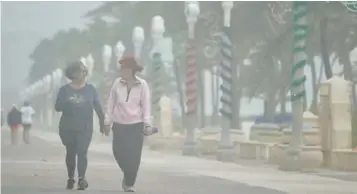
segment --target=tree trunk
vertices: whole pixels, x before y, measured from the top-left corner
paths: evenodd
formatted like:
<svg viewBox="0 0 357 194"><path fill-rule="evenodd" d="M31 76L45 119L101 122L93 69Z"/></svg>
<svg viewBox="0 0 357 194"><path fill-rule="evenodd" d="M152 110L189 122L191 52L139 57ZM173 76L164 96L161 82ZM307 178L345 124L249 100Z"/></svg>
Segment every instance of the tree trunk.
<svg viewBox="0 0 357 194"><path fill-rule="evenodd" d="M181 110L181 116L182 126L185 126L185 108L184 95L182 85L181 72L178 64L178 60L176 58L173 64L174 66L174 71L177 84L177 91L179 95L179 99Z"/></svg>
<svg viewBox="0 0 357 194"><path fill-rule="evenodd" d="M274 122L274 118L276 114L276 110L277 100L275 98L275 93L273 92L268 92L264 101L264 117L267 122L271 122L272 123Z"/></svg>
<svg viewBox="0 0 357 194"><path fill-rule="evenodd" d="M322 80L324 68L323 63L322 61L320 64L320 70L318 78L318 83L317 81L318 86L319 86Z"/></svg>
<svg viewBox="0 0 357 194"><path fill-rule="evenodd" d="M308 58L310 58L310 59L309 63L311 68L312 80L313 97L310 109L310 111L316 115L318 114L318 85L317 81L316 68L313 56Z"/></svg>
<svg viewBox="0 0 357 194"><path fill-rule="evenodd" d="M322 60L324 64L325 73L326 77L327 80L331 78L333 74L330 62L329 53L327 49L327 31L328 21L326 17L325 17L320 20L320 48L321 52Z"/></svg>

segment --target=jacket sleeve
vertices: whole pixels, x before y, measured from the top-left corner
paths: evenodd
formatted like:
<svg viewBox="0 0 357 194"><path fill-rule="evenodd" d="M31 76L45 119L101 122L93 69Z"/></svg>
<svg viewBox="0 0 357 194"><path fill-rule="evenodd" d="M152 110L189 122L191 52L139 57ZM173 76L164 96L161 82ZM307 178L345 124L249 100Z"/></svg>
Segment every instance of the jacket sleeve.
<svg viewBox="0 0 357 194"><path fill-rule="evenodd" d="M58 93L57 96L55 104L55 110L58 112L63 112L66 108L68 106L68 102L67 102L65 90L64 86L60 88Z"/></svg>
<svg viewBox="0 0 357 194"><path fill-rule="evenodd" d="M151 125L151 100L149 87L146 81L144 79L142 82L142 88L141 103L143 115L143 120L145 124L150 125Z"/></svg>
<svg viewBox="0 0 357 194"><path fill-rule="evenodd" d="M92 89L94 97L94 99L93 103L94 109L98 117L100 126L100 129L102 129L104 125L104 115L102 107L100 103L100 101L96 90L94 86L91 87L94 89Z"/></svg>

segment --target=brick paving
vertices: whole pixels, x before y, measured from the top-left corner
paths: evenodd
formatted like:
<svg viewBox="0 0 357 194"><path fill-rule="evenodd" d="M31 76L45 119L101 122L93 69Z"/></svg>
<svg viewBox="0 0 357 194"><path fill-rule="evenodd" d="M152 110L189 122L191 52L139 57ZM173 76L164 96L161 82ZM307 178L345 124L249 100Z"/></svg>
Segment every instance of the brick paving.
<svg viewBox="0 0 357 194"><path fill-rule="evenodd" d="M64 162L64 148L57 142L46 141L33 136L31 145L21 144L15 147L9 144L9 135L7 131L3 129L1 140L1 194L60 194L76 192L77 191L66 191L64 188L66 180L66 174ZM161 159L159 155L147 156L151 153L144 154L143 162L137 183L137 193L144 194L216 194L220 193L229 194L235 194L239 193L250 194L282 194L286 192L260 187L212 176L206 176L199 173L184 171L174 167L171 160ZM89 156L89 165L87 175L90 187L85 193L92 194L112 194L122 193L120 186L122 175L113 158L108 147L104 147L105 151L102 152L90 151ZM183 157L181 162L186 162ZM190 166L190 161L188 160L188 166ZM182 166L179 162L177 165ZM192 167L195 168L194 162Z"/></svg>

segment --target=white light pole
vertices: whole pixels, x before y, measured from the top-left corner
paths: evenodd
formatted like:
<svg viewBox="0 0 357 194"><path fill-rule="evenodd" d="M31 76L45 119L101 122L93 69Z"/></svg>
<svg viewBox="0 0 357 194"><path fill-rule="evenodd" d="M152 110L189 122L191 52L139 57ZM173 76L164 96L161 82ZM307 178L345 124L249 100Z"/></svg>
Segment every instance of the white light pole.
<svg viewBox="0 0 357 194"><path fill-rule="evenodd" d="M251 66L252 64L252 63L251 59L247 58L243 60L243 65L246 66Z"/></svg>
<svg viewBox="0 0 357 194"><path fill-rule="evenodd" d="M86 65L88 69L88 79L91 78L92 74L93 74L94 64L95 66L93 56L91 54L87 54L89 55L86 57Z"/></svg>
<svg viewBox="0 0 357 194"><path fill-rule="evenodd" d="M223 31L221 45L222 60L220 64L220 75L222 82L220 86L221 91L222 95L220 99L221 105L220 112L222 116L222 125L221 136L220 141L218 146L217 159L223 161L230 161L234 159L234 149L233 144L231 140L231 128L234 120L240 118L234 118L237 116L236 111L237 107L237 103L235 101L236 88L233 79L237 76L233 76L233 72L235 72L233 65L232 50L231 29L230 25L231 21L231 11L234 5L232 1L225 1L221 3L224 12Z"/></svg>
<svg viewBox="0 0 357 194"><path fill-rule="evenodd" d="M186 100L187 98L186 104L187 108L186 115L187 127L186 125L187 131L183 149L182 152L183 155L197 155L198 153L197 148L197 144L195 138L195 129L197 125L197 65L196 60L197 56L197 52L195 40L195 25L197 21L200 10L198 2L191 1L189 2L185 2L186 4L184 12L186 16L188 27L188 39L187 56L186 79Z"/></svg>
<svg viewBox="0 0 357 194"><path fill-rule="evenodd" d="M45 113L47 121L47 123L46 128L49 129L52 127L52 109L50 103L51 105L51 77L50 75L46 75L43 80L43 89L45 101Z"/></svg>
<svg viewBox="0 0 357 194"><path fill-rule="evenodd" d="M59 68L57 68L57 69L53 71L52 76L53 83L52 96L52 103L54 104L56 99L55 99L59 89L61 87L62 77L62 70ZM52 111L53 113L53 118L55 123L57 123L59 120L59 116L60 114L54 111Z"/></svg>
<svg viewBox="0 0 357 194"><path fill-rule="evenodd" d="M59 69L57 69L53 72L55 72L55 81L56 79L55 84L56 89L59 89L61 87L63 75L63 71L62 70L58 68Z"/></svg>
<svg viewBox="0 0 357 194"><path fill-rule="evenodd" d="M116 44L114 49L116 57L116 61L118 62L122 57L124 53L125 49L125 47L121 41L118 41L117 44ZM119 68L119 64L117 64L118 66Z"/></svg>
<svg viewBox="0 0 357 194"><path fill-rule="evenodd" d="M100 96L102 104L105 106L105 110L106 108L107 100L109 96L110 90L112 86L112 84L116 78L117 76L117 71L112 69L110 65L112 57L112 47L108 45L104 45L103 48L102 52L102 56L104 75L104 80L103 87L101 87ZM115 52L117 52L115 48L114 47Z"/></svg>
<svg viewBox="0 0 357 194"><path fill-rule="evenodd" d="M154 124L158 126L161 124L160 104L160 100L162 96L163 92L162 77L162 72L163 64L161 56L161 54L158 50L158 43L163 39L163 35L165 31L164 20L161 16L154 16L152 19L151 33L153 42L154 43L153 48L153 56L151 57L152 61L151 70L152 68L152 73L151 77L153 81L152 88L152 103L154 119Z"/></svg>
<svg viewBox="0 0 357 194"><path fill-rule="evenodd" d="M104 68L104 72L108 72L109 71L112 55L112 50L111 46L107 45L104 45L103 48L102 57Z"/></svg>
<svg viewBox="0 0 357 194"><path fill-rule="evenodd" d="M141 57L141 53L143 45L145 38L144 29L142 27L138 26L136 26L133 31L132 39L134 46L135 53L135 57L137 61L140 61Z"/></svg>
<svg viewBox="0 0 357 194"><path fill-rule="evenodd" d="M152 18L151 31L152 39L154 43L154 47L157 47L159 42L159 41L163 39L163 35L165 32L165 27L164 20L161 16L157 15Z"/></svg>
<svg viewBox="0 0 357 194"><path fill-rule="evenodd" d="M80 60L79 58L80 62L82 62L82 64L86 66L87 65L86 62L86 58L82 56L81 58L80 56Z"/></svg>
<svg viewBox="0 0 357 194"><path fill-rule="evenodd" d="M45 90L43 88L43 79L41 79L34 83L33 88L33 96L36 100L37 102L43 102L43 95L42 97L43 92L41 91ZM38 110L39 108L40 123L41 127L44 127L44 109L43 104L41 104L39 103Z"/></svg>

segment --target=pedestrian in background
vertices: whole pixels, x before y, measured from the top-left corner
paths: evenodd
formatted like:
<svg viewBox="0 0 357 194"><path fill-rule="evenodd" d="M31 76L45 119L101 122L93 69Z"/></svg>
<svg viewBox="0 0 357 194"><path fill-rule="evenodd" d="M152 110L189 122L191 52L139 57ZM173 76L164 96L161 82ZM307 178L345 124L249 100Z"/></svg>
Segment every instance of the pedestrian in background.
<svg viewBox="0 0 357 194"><path fill-rule="evenodd" d="M7 116L7 123L11 131L11 141L12 145L17 145L18 143L18 134L22 124L22 117L21 113L18 109L14 103L12 107L12 108L9 112Z"/></svg>
<svg viewBox="0 0 357 194"><path fill-rule="evenodd" d="M77 166L78 176L78 190L84 190L89 186L85 176L88 163L87 158L88 149L92 139L93 129L93 109L95 110L99 120L101 132L104 125L104 114L98 98L97 91L93 85L86 83L86 78L88 71L86 67L79 61L69 65L65 71L65 75L71 82L63 86L59 90L55 106L55 110L62 113L59 124L59 134L63 144L66 148L66 160L65 158L68 174L67 189L74 189L75 181L74 177L76 165Z"/></svg>
<svg viewBox="0 0 357 194"><path fill-rule="evenodd" d="M122 187L125 192L135 192L134 186L141 160L144 134L150 134L152 130L151 124L150 105L150 93L148 85L146 81L136 76L136 73L140 72L143 68L138 65L133 57L129 56L124 56L122 60L119 61L120 65L120 77L115 80L110 92L107 104L105 134L109 136L110 128L112 128L113 134L113 141L112 145L113 149L113 153L116 160L124 175L122 183Z"/></svg>
<svg viewBox="0 0 357 194"><path fill-rule="evenodd" d="M21 114L22 114L22 118L23 134L23 141L28 144L30 143L30 130L32 126L33 119L32 118L35 113L35 110L31 107L29 102L27 101L25 101L23 106L20 110Z"/></svg>

